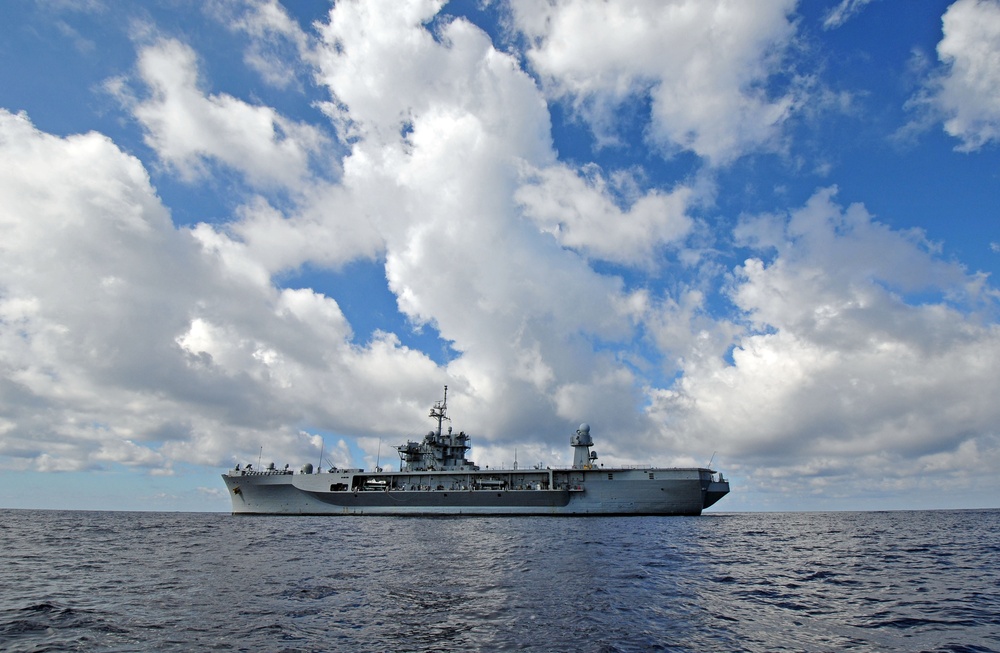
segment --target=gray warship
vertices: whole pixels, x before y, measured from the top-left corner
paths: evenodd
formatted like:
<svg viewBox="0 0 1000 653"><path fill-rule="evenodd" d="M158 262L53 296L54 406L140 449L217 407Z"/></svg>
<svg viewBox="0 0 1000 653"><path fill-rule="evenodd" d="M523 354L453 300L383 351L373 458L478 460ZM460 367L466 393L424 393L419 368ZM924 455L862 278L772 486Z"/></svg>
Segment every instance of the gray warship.
<svg viewBox="0 0 1000 653"><path fill-rule="evenodd" d="M525 515L697 515L727 494L731 488L721 473L707 468L664 468L648 466L608 467L598 465L589 426L583 423L569 439L574 451L573 466L560 468L536 466L521 470L516 463L509 469L482 469L465 457L471 446L468 434L442 428L447 417L447 385L442 400L434 403L429 415L438 425L419 442L409 441L395 448L400 456L400 471L331 468L324 472L307 463L297 473L287 467L277 470L272 462L264 469L238 465L221 476L229 491L233 515L485 515L502 516Z"/></svg>

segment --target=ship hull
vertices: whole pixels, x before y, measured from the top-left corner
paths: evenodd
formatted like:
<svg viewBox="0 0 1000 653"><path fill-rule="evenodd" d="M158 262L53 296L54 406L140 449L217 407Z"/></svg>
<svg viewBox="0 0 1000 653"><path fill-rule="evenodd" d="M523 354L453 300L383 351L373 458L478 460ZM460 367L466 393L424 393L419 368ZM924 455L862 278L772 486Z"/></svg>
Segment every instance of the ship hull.
<svg viewBox="0 0 1000 653"><path fill-rule="evenodd" d="M622 470L538 470L531 472L512 470L495 470L491 472L443 472L416 474L403 472L363 473L334 472L314 474L264 473L231 471L223 476L232 500L233 514L308 515L384 515L388 516L489 515L697 515L728 492L728 484L708 469L671 469L650 468Z"/></svg>

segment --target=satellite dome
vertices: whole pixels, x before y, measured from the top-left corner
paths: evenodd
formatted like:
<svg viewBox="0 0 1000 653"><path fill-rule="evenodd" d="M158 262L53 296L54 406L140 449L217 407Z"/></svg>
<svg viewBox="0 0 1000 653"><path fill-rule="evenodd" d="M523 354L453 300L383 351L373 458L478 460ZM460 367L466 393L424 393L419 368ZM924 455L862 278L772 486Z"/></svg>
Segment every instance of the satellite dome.
<svg viewBox="0 0 1000 653"><path fill-rule="evenodd" d="M583 423L579 426L578 432L582 434L589 434L590 428L589 424Z"/></svg>

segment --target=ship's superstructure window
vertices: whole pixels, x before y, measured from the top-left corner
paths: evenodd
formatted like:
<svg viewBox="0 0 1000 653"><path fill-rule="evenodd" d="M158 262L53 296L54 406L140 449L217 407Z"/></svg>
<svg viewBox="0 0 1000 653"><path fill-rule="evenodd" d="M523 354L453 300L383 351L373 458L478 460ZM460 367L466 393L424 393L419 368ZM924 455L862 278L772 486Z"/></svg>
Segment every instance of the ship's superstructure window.
<svg viewBox="0 0 1000 653"><path fill-rule="evenodd" d="M654 473L650 472L648 475L649 480L654 480Z"/></svg>

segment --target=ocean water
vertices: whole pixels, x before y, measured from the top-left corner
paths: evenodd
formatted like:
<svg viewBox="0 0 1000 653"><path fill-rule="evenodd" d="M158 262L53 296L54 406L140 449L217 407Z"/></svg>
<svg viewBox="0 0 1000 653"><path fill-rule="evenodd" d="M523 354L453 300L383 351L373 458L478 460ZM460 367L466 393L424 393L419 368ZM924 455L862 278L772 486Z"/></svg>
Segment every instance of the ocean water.
<svg viewBox="0 0 1000 653"><path fill-rule="evenodd" d="M713 513L697 518L517 518L237 517L221 514L26 511L0 511L0 651L353 651L1000 651L1000 511L734 514Z"/></svg>

